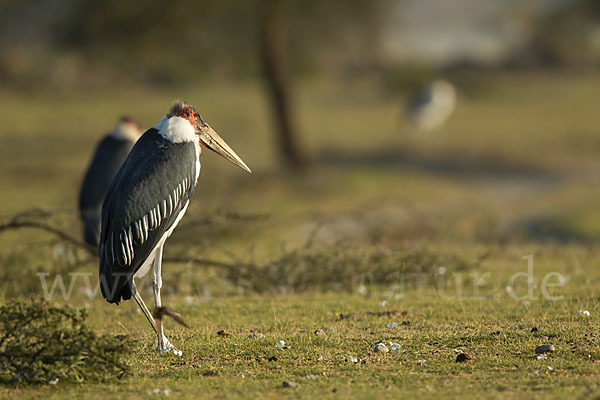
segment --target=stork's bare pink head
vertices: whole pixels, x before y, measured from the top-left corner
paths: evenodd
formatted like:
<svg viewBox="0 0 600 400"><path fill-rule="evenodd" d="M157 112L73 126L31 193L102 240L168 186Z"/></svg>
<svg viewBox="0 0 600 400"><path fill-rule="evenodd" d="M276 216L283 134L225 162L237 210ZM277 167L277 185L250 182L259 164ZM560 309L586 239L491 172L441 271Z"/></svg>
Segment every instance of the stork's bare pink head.
<svg viewBox="0 0 600 400"><path fill-rule="evenodd" d="M137 129L139 129L139 126L136 120L130 116L126 115L124 115L120 117L119 122L121 123L128 124L136 128Z"/></svg>
<svg viewBox="0 0 600 400"><path fill-rule="evenodd" d="M199 130L206 125L206 124L198 112L194 107L183 101L176 101L171 108L169 112L168 117L176 116L185 119L189 121L196 130Z"/></svg>
<svg viewBox="0 0 600 400"><path fill-rule="evenodd" d="M190 122L199 137L200 143L209 149L215 152L246 171L252 172L247 166L233 150L203 119L194 107L183 101L176 101L171 108L168 117L176 116L184 119Z"/></svg>

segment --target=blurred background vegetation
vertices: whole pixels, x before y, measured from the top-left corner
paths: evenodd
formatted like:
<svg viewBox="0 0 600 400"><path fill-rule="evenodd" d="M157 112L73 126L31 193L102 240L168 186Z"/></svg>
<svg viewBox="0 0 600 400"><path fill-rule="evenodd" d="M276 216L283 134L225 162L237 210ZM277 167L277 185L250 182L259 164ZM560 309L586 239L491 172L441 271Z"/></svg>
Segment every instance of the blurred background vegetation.
<svg viewBox="0 0 600 400"><path fill-rule="evenodd" d="M204 283L195 290L204 293L224 278L225 288L331 287L340 282L349 290L373 278L376 284L389 281L394 269L389 260L422 259L429 269L443 261L459 269L490 268L514 258L516 266L526 246L581 246L589 251L600 236L600 208L597 204L600 140L597 106L600 96L600 6L596 0L387 0L328 2L306 0L192 1L4 0L0 5L0 172L0 218L5 222L17 213L37 206L51 211L51 222L79 236L76 200L79 185L95 144L124 113L135 117L144 129L154 125L176 97L190 101L246 161L255 173L246 176L210 154L203 155L203 170L191 209L166 248L167 256L190 257L205 256L269 271L270 283L252 281L265 274L207 273L194 278ZM2 287L3 293L40 291L35 271L94 271L96 263L41 232L17 231L0 235L0 274L30 276L21 287ZM429 135L416 134L403 116L406 102L423 86L440 77L454 84L457 94L456 111L442 129ZM339 260L349 260L355 279L337 279L345 270ZM332 274L319 274L322 285L306 276L319 268ZM181 277L184 270L172 266L164 271ZM177 291L179 280L164 278Z"/></svg>
<svg viewBox="0 0 600 400"><path fill-rule="evenodd" d="M540 68L582 68L596 66L600 59L600 7L594 0L545 0L505 1L443 0L423 4L410 0L390 0L330 2L286 0L206 1L153 2L142 6L136 1L8 0L0 4L1 39L0 74L3 84L12 89L33 91L46 90L62 91L93 88L105 85L150 85L165 86L198 84L218 80L253 80L260 74L260 36L273 7L281 20L280 36L285 45L291 74L299 78L325 76L340 79L364 76L383 78L388 73L402 75L406 81L415 78L406 72L421 69L432 71L465 69L490 70Z"/></svg>
<svg viewBox="0 0 600 400"><path fill-rule="evenodd" d="M220 83L235 84L266 78L267 94L271 100L283 160L295 168L308 164L309 158L302 146L295 108L294 81L312 79L333 80L344 84L361 79L379 84L386 95L398 97L427 83L436 76L463 73L472 76L488 72L545 70L550 69L577 70L594 68L600 61L600 8L594 0L545 0L505 1L443 0L426 4L405 0L390 0L331 2L285 0L208 1L155 2L141 6L136 1L9 0L0 5L0 81L5 89L22 93L48 92L56 95L113 87L178 88Z"/></svg>

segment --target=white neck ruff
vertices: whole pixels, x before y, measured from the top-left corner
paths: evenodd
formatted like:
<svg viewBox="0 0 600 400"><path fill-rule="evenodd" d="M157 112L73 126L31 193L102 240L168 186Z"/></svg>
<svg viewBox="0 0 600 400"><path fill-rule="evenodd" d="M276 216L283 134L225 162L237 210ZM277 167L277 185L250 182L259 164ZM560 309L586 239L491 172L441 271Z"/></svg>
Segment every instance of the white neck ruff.
<svg viewBox="0 0 600 400"><path fill-rule="evenodd" d="M114 138L120 140L128 140L134 142L138 140L141 134L138 128L134 125L130 123L123 122L119 122L114 130L111 135Z"/></svg>
<svg viewBox="0 0 600 400"><path fill-rule="evenodd" d="M170 117L164 116L154 128L158 130L159 134L169 141L173 143L192 142L196 144L199 140L194 128L190 122L183 118L175 116Z"/></svg>

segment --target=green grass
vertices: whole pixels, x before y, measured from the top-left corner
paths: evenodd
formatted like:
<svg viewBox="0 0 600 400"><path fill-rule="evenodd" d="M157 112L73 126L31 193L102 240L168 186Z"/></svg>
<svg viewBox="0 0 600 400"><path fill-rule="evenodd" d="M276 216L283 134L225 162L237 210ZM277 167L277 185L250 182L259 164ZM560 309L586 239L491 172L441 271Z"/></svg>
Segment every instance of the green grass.
<svg viewBox="0 0 600 400"><path fill-rule="evenodd" d="M109 307L98 301L91 305L92 325L99 330L132 335L140 340L132 361L132 374L122 381L109 384L49 385L27 388L2 389L5 395L69 398L94 397L100 392L113 396L124 395L144 398L151 389L169 389L178 397L196 398L199 393L208 398L350 396L365 398L376 396L394 398L402 395L484 397L562 398L599 392L597 365L599 360L597 302L575 296L566 301L534 301L529 305L507 300L505 295L498 299L472 300L440 299L437 292L425 291L417 298L409 291L401 301L386 297L380 293L367 296L319 294L214 298L210 302L190 306L171 296L168 301L177 305L193 328L188 330L168 324L170 340L185 351L183 357L158 357L154 352L155 338L139 313L131 314L135 306ZM373 353L373 345L380 340L398 342L402 347L385 354ZM534 353L536 345L553 343L558 351L539 361ZM468 353L474 360L464 363L455 363L456 349ZM585 318L576 312L583 304L590 308L593 317ZM296 388L282 388L283 380L300 383ZM284 350L274 346L278 340L284 340L289 348ZM383 311L395 311L389 316L368 315ZM264 338L248 338L254 332L265 334ZM322 329L326 335L314 335L316 329ZM396 328L387 327L389 322L397 322ZM351 314L341 321L338 314ZM383 298L388 300L384 307L379 305ZM350 362L351 357L358 358L358 363ZM228 336L217 335L223 329Z"/></svg>
<svg viewBox="0 0 600 400"><path fill-rule="evenodd" d="M304 82L298 92L299 116L304 142L316 161L314 169L301 177L280 170L270 132L269 114L258 84L205 85L187 90L106 89L93 93L26 96L7 93L0 96L0 117L4 122L0 152L0 218L5 219L24 209L43 205L54 212L51 222L78 233L75 193L94 144L120 114L131 113L145 126L153 125L175 97L188 99L245 160L255 173L245 174L210 154L203 155L203 169L190 210L166 246L165 256L200 256L237 264L249 262L261 270L238 277L219 269L171 263L164 266L163 303L182 313L192 329L186 330L167 321L168 338L185 353L182 358L156 356L155 340L147 323L131 301L119 307L85 296L82 277L77 280L69 303L89 309L89 325L100 333L127 334L138 341L128 378L116 382L2 387L0 395L35 398L160 397L148 391L170 389L172 397L245 398L268 397L390 397L539 398L598 397L600 254L600 219L597 153L600 146L596 117L597 75L524 74L472 77L461 81L458 110L443 131L429 138L409 137L400 119L402 102L383 95L374 82ZM24 230L0 234L0 279L16 284L0 286L0 301L40 296L42 291L37 272L60 273L96 273L96 264L80 252L58 248L56 239L41 232ZM514 298L506 289L513 274L527 272L526 255L534 255L533 299L524 299L528 292L526 277L514 279ZM564 286L548 288L548 296L563 296L555 301L543 296L543 279L551 272L565 277ZM401 348L382 355L371 351L379 340L398 342ZM535 346L551 343L558 349L545 360L536 359ZM147 278L138 285L150 305L152 297ZM455 349L467 352L474 360L457 364ZM297 388L282 388L283 380L298 382ZM285 351L274 346L279 339L290 345ZM249 339L251 332L263 333L265 338ZM577 313L579 309L590 310L590 318ZM51 300L63 303L58 293ZM547 282L558 282L555 274Z"/></svg>

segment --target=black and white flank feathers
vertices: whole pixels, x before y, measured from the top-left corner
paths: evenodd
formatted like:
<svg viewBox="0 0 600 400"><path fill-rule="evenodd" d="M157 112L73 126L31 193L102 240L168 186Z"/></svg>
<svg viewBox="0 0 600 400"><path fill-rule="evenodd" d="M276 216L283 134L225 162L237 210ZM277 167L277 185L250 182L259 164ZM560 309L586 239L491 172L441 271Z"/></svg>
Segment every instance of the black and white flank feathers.
<svg viewBox="0 0 600 400"><path fill-rule="evenodd" d="M133 146L140 135L139 128L133 120L127 117L122 117L118 123L114 131L102 139L97 146L91 162L87 170L80 189L79 200L79 209L84 232L84 240L92 246L98 247L100 236L101 215L103 201L112 182Z"/></svg>
<svg viewBox="0 0 600 400"><path fill-rule="evenodd" d="M145 132L135 145L113 182L104 203L102 213L102 230L100 242L100 283L102 294L109 303L118 303L131 298L133 277L144 276L150 268L156 252L162 246L185 212L190 199L193 195L200 168L199 157L199 140L192 125L184 118L170 115L162 118L159 124Z"/></svg>

